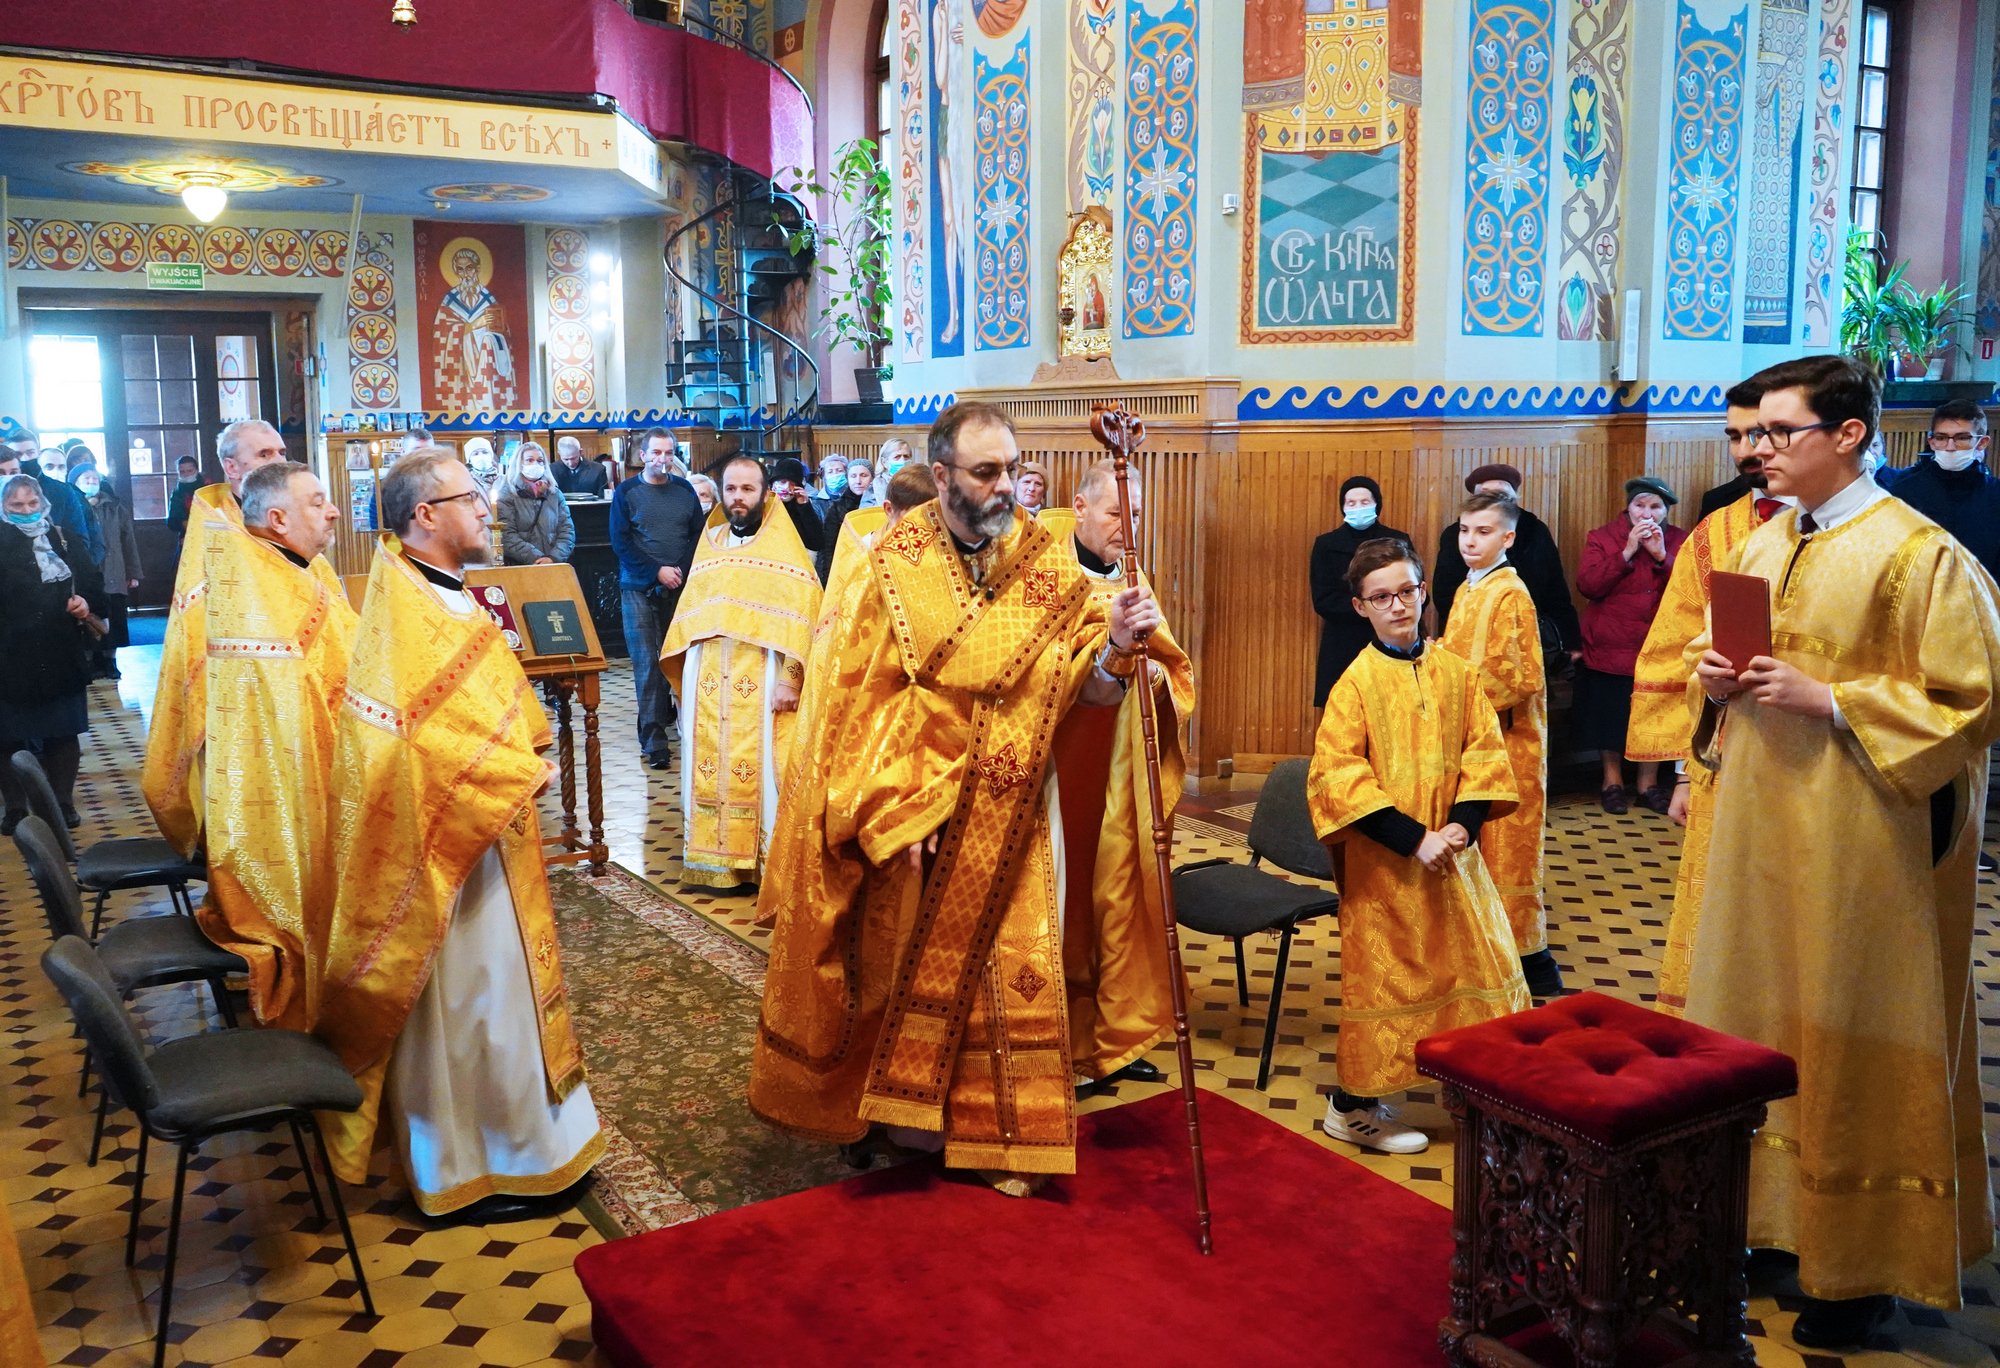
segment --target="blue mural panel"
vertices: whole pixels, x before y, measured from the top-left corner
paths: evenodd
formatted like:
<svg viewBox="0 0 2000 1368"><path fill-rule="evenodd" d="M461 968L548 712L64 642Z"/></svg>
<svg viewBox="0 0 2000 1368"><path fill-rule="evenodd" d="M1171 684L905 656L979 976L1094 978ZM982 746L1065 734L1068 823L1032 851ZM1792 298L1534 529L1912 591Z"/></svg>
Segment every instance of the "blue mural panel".
<svg viewBox="0 0 2000 1368"><path fill-rule="evenodd" d="M975 349L986 350L1024 347L1029 339L1030 262L1029 227L1029 132L1028 37L1024 37L1004 64L995 66L981 53L975 52L974 84L975 192Z"/></svg>
<svg viewBox="0 0 2000 1368"><path fill-rule="evenodd" d="M1135 0L1128 8L1126 79L1126 170L1122 272L1126 300L1122 335L1127 338L1185 335L1193 333L1195 290L1195 201L1197 166L1198 15L1192 0L1173 0L1159 16L1148 12L1146 0Z"/></svg>
<svg viewBox="0 0 2000 1368"><path fill-rule="evenodd" d="M1550 176L1551 0L1473 0L1471 8L1470 63L1462 290L1462 332L1472 335L1541 336L1543 331Z"/></svg>
<svg viewBox="0 0 2000 1368"><path fill-rule="evenodd" d="M930 284L931 357L962 357L965 353L964 224L958 167L960 137L955 121L965 119L962 78L954 84L952 76L961 69L963 57L963 30L953 0L929 0L930 41L927 85L932 154L930 164L930 230L934 267Z"/></svg>
<svg viewBox="0 0 2000 1368"><path fill-rule="evenodd" d="M1667 340L1726 341L1732 312L1736 260L1747 6L1714 30L1703 27L1690 0L1678 0L1668 189L1663 335Z"/></svg>

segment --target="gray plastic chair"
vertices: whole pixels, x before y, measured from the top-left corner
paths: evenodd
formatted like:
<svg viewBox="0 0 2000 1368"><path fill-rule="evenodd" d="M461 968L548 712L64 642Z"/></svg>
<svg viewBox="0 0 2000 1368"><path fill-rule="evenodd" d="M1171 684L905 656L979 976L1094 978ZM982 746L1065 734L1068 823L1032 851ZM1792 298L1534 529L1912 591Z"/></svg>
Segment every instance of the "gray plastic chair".
<svg viewBox="0 0 2000 1368"><path fill-rule="evenodd" d="M164 886L179 909L192 915L187 883L207 881L205 862L185 860L171 843L161 838L115 838L79 848L71 838L56 795L36 756L24 749L11 756L12 768L27 792L30 812L42 819L56 836L66 860L75 867L76 883L84 890L96 894L89 934L96 937L110 892Z"/></svg>
<svg viewBox="0 0 2000 1368"><path fill-rule="evenodd" d="M187 1170L202 1141L217 1135L245 1130L266 1131L282 1124L290 1128L314 1205L323 1218L325 1210L300 1131L311 1130L366 1315L376 1314L343 1201L314 1111L353 1112L362 1104L362 1091L333 1050L306 1033L275 1029L218 1031L184 1037L151 1049L143 1040L122 1000L118 986L95 950L79 936L65 936L41 956L42 967L65 1001L101 1067L106 1087L138 1118L140 1130L135 1184L126 1244L126 1266L135 1263L149 1143L155 1136L177 1146L178 1154L160 1289L154 1365L163 1368Z"/></svg>
<svg viewBox="0 0 2000 1368"><path fill-rule="evenodd" d="M1204 935L1229 937L1235 944L1239 1005L1249 1006L1243 939L1260 932L1279 931L1280 942L1255 1087L1261 1090L1267 1086L1293 938L1301 923L1339 911L1339 897L1319 888L1298 885L1257 867L1264 859L1296 875L1330 882L1335 875L1330 854L1315 834L1307 802L1308 761L1297 759L1280 762L1268 775L1254 811L1247 840L1253 856L1248 866L1219 858L1184 865L1172 873L1178 923Z"/></svg>

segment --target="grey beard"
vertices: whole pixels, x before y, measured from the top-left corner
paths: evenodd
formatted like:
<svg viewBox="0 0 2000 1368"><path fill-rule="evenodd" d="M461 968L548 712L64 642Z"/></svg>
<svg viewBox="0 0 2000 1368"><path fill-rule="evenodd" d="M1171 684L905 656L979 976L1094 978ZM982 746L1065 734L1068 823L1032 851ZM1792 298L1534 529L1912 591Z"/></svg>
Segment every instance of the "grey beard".
<svg viewBox="0 0 2000 1368"><path fill-rule="evenodd" d="M1012 526L1015 503L1012 493L996 494L982 506L976 503L957 486L956 479L945 482L944 496L952 513L981 540L1003 534Z"/></svg>
<svg viewBox="0 0 2000 1368"><path fill-rule="evenodd" d="M475 546L460 548L460 560L462 566L477 566L491 563L493 556L490 541L484 539Z"/></svg>

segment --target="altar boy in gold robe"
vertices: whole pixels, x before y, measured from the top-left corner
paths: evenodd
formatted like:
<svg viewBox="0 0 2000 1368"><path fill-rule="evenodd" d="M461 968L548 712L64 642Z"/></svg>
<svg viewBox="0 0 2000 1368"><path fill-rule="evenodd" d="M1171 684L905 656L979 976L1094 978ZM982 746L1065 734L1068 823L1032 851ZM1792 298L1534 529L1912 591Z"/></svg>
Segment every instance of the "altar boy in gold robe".
<svg viewBox="0 0 2000 1368"><path fill-rule="evenodd" d="M1469 572L1439 645L1475 666L1484 694L1497 713L1518 797L1513 812L1489 819L1481 831L1480 850L1507 912L1530 992L1537 997L1558 997L1563 987L1560 969L1548 947L1544 897L1543 829L1546 806L1547 705L1538 616L1527 587L1505 557L1514 542L1520 507L1506 495L1478 492L1461 507L1459 548Z"/></svg>
<svg viewBox="0 0 2000 1368"><path fill-rule="evenodd" d="M1422 569L1408 543L1384 538L1359 546L1347 572L1355 609L1372 623L1377 639L1350 665L1327 699L1308 780L1308 801L1316 832L1333 849L1341 892L1342 1008L1337 1054L1338 1081L1322 1126L1332 1137L1388 1153L1413 1154L1427 1148L1428 1136L1402 1123L1382 1097L1415 1084L1414 1044L1425 1036L1525 1009L1529 1003L1512 929L1478 845L1484 822L1512 811L1518 795L1497 720L1474 666L1418 636L1424 589Z"/></svg>
<svg viewBox="0 0 2000 1368"><path fill-rule="evenodd" d="M762 464L747 456L730 461L722 472L721 501L709 517L661 650L659 665L682 704L680 715L684 825L683 886L726 890L760 883L792 742L793 728L822 595L813 554L804 545L783 503L769 492Z"/></svg>
<svg viewBox="0 0 2000 1368"><path fill-rule="evenodd" d="M1975 867L1985 807L1988 748L2000 733L1994 683L2000 668L2000 617L1993 580L1950 534L1880 488L1861 466L1879 417L1879 380L1848 357L1820 355L1765 371L1759 448L1770 492L1799 500L1749 536L1728 569L1769 581L1772 654L1734 662L1711 650L1707 633L1690 645L1694 758L1717 769L1716 813L1686 1009L1688 1019L1785 1051L1799 1062L1799 1095L1773 1104L1752 1150L1749 1243L1796 1252L1800 1288L1811 1299L1791 1333L1807 1349L1856 1346L1892 1311L1894 1296L1948 1309L1960 1303L1960 1270L1993 1249L1994 1217L1984 1144L1971 968Z"/></svg>

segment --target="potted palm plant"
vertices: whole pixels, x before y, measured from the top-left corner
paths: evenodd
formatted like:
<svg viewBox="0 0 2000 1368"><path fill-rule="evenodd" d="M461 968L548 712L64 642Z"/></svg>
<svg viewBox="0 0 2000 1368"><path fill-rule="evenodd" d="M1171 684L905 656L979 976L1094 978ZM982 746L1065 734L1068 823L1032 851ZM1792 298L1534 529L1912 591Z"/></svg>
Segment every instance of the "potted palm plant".
<svg viewBox="0 0 2000 1368"><path fill-rule="evenodd" d="M1886 379L1891 375L1896 353L1895 308L1907 262L1884 271L1867 233L1850 231L1846 246L1840 328L1841 349L1870 367Z"/></svg>
<svg viewBox="0 0 2000 1368"><path fill-rule="evenodd" d="M857 391L863 404L883 402L882 381L892 376L892 368L881 364L882 352L891 339L891 186L876 143L860 137L836 149L830 174L823 180L813 169L793 167L780 171L781 189L796 196L811 195L831 204L831 224L823 225L810 218L788 234L787 249L795 255L814 251L826 285L825 301L816 335L864 354L871 364L854 370ZM829 237L838 252L821 251Z"/></svg>
<svg viewBox="0 0 2000 1368"><path fill-rule="evenodd" d="M1887 310L1900 343L1898 354L1900 374L1905 378L1940 381L1954 353L1964 353L1964 348L1955 339L1956 330L1971 319L1964 306L1972 294L1967 286L1942 285L1927 293L1919 293L1905 285L1888 301Z"/></svg>

